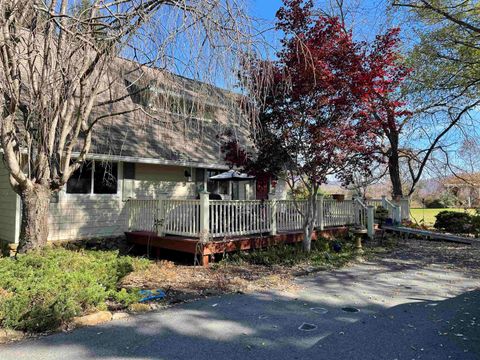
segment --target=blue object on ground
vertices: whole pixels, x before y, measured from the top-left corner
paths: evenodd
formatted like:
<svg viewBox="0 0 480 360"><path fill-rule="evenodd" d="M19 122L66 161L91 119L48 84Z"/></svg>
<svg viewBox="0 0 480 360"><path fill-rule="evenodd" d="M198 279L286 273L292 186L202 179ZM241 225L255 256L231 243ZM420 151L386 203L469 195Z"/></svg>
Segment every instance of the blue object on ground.
<svg viewBox="0 0 480 360"><path fill-rule="evenodd" d="M338 242L334 242L332 246L332 247L334 251L334 252L339 253L342 249L342 245Z"/></svg>
<svg viewBox="0 0 480 360"><path fill-rule="evenodd" d="M165 292L160 289L155 289L157 290L139 290L139 294L144 296L143 298L139 300L139 302L143 302L155 300L160 300L162 299L166 296Z"/></svg>
<svg viewBox="0 0 480 360"><path fill-rule="evenodd" d="M390 226L394 225L393 224L393 220L392 218L389 218L385 219L385 225Z"/></svg>

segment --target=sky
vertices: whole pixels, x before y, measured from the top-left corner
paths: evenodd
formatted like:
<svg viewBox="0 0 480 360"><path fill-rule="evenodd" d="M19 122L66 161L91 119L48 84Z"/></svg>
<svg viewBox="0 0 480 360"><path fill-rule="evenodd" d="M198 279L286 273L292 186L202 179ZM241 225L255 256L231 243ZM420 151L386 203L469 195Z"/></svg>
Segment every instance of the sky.
<svg viewBox="0 0 480 360"><path fill-rule="evenodd" d="M394 26L402 26L400 17L393 12L387 11L388 0L344 0L348 23L354 30L354 35L357 40L364 40L368 41L373 39L377 33L384 31L387 27ZM248 5L251 16L259 20L261 24L266 27L268 25L273 27L275 23L275 15L277 11L282 5L282 0L249 0ZM316 7L328 13L332 13L332 1L326 0L315 0ZM272 45L278 41L279 34L275 34L272 30L267 37L272 41Z"/></svg>
<svg viewBox="0 0 480 360"><path fill-rule="evenodd" d="M343 0L347 10L347 19L348 25L352 28L355 39L361 41L372 41L377 34L384 32L387 28L394 27L400 27L402 40L404 44L404 48L410 48L417 40L417 36L410 26L405 22L407 15L395 9L389 9L388 4L389 0ZM259 24L265 29L275 26L275 15L277 11L282 5L282 0L249 0L250 15L258 20ZM464 166L463 160L457 156L463 142L464 134L459 130L454 129L449 136L450 151L451 159L463 168ZM270 47L269 52L269 57L273 58L281 34L272 30L264 34ZM336 3L332 0L314 0L316 7L324 11L331 13L332 9L331 3ZM471 122L477 124L480 119L480 110L470 112L473 119ZM480 143L475 130L469 134ZM422 140L416 140L418 143ZM436 176L432 174L429 176Z"/></svg>

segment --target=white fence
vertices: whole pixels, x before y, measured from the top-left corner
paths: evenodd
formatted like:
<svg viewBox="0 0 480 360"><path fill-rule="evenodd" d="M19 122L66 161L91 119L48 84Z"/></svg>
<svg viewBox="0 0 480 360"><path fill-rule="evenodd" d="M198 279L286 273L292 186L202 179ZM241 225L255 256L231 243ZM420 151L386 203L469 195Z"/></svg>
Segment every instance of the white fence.
<svg viewBox="0 0 480 360"><path fill-rule="evenodd" d="M200 200L164 200L159 202L159 218L164 220L159 222L158 226L163 227L165 233L174 235L189 236L196 237L200 230Z"/></svg>
<svg viewBox="0 0 480 360"><path fill-rule="evenodd" d="M296 205L293 200L276 200L276 227L278 231L288 231L299 230L303 229L303 223L302 214L305 214L307 210L307 201L304 200L296 201Z"/></svg>
<svg viewBox="0 0 480 360"><path fill-rule="evenodd" d="M307 210L307 201L279 200L234 200L209 200L207 193L200 195L200 200L175 200L163 198L156 200L129 200L129 231L155 231L160 235L176 235L197 238L203 233L213 238L224 237L283 232L290 231L298 231L303 229L303 215ZM374 209L378 206L384 206L389 212L394 222L399 222L404 215L409 213L407 201L406 210L402 209L405 204L397 205L383 198L371 200L364 202L358 199L340 201L319 197L316 204L317 210L316 227L322 230L326 227L357 225L367 228L370 236L373 236Z"/></svg>
<svg viewBox="0 0 480 360"><path fill-rule="evenodd" d="M270 231L271 215L271 207L269 202L251 200L241 201L235 201L211 200L209 203L209 228L210 234L214 237L234 236L265 233Z"/></svg>
<svg viewBox="0 0 480 360"><path fill-rule="evenodd" d="M128 200L129 218L129 229L132 231L156 231L156 226L155 222L158 217L157 211L159 206L160 200L141 200L132 199Z"/></svg>
<svg viewBox="0 0 480 360"><path fill-rule="evenodd" d="M334 226L350 225L355 224L354 206L354 202L351 200L340 201L325 199L323 202L323 214L317 214L319 215L323 215L323 225L327 227ZM317 222L320 223L321 219L318 219Z"/></svg>

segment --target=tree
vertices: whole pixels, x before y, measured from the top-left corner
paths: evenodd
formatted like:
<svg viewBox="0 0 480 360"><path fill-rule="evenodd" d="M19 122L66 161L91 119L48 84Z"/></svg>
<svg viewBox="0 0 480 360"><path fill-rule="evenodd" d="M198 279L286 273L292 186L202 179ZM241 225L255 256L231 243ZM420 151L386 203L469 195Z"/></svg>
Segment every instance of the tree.
<svg viewBox="0 0 480 360"><path fill-rule="evenodd" d="M4 162L9 172L12 188L20 195L22 202L22 218L19 251L27 251L45 246L48 234L48 207L51 195L65 185L72 173L84 163L89 151L96 124L108 117L141 110L141 108L123 109L117 113L111 105L123 99L115 97L115 87L124 81L117 76L120 54L138 62L167 67L173 57L177 63L184 61L188 64L187 54L181 55L175 45L176 38L184 44L190 39L192 44L198 44L199 53L208 54L210 62L216 53L215 48L231 53L244 47L242 22L247 18L234 0L178 0L136 0L114 1L88 0L77 1L65 0L35 1L29 0L0 0L0 85L2 114L0 118L0 139ZM73 151L78 151L79 155L74 158Z"/></svg>
<svg viewBox="0 0 480 360"><path fill-rule="evenodd" d="M378 75L373 80L372 113L374 117L382 127L382 133L388 142L382 148L382 155L387 159L389 176L392 184L392 195L395 199L403 197L400 163L401 157L404 156L403 150L400 145L400 137L403 130L406 125L411 118L411 112L405 108L405 102L401 100L405 96L402 91L402 87L406 78L412 70L406 66L400 54L399 49L400 42L399 35L399 29L397 28L377 37L369 58L369 66L372 72Z"/></svg>
<svg viewBox="0 0 480 360"><path fill-rule="evenodd" d="M261 130L256 140L258 154L246 158L261 165L258 160L272 155L284 162L276 169L283 169L277 176L282 176L293 191L299 181L304 186L308 194L305 206L296 206L302 217L304 234L303 249L309 252L317 214L316 199L321 184L326 183L331 175L345 183L351 182L354 174L370 174L372 161L382 161L378 155L383 119L377 119L372 115L375 79L382 76L386 69L380 66L373 66L373 53L368 51L365 44L354 42L352 34L337 17L316 15L312 1L285 0L284 5L277 13L277 29L286 34L281 43L282 48L277 55L279 60L268 63L258 62L251 68L255 70L249 77L261 80L271 75L271 81L260 97L263 106L259 119ZM389 42L378 42L378 46L394 46ZM276 151L264 154L265 142L268 149Z"/></svg>
<svg viewBox="0 0 480 360"><path fill-rule="evenodd" d="M429 165L438 163L440 158L446 158L442 162L450 167L449 150L458 140L455 133L466 126L465 122L471 118L471 114L480 103L480 6L478 2L461 2L450 0L431 1L427 0L414 1L408 0L394 0L393 5L399 8L406 8L412 16L412 28L419 34L409 55L409 62L414 71L408 83L408 96L412 99L410 103L418 104L412 111L415 125L409 126L409 131L405 136L410 138L410 148L400 151L409 175L409 196L413 193L422 176L428 169Z"/></svg>

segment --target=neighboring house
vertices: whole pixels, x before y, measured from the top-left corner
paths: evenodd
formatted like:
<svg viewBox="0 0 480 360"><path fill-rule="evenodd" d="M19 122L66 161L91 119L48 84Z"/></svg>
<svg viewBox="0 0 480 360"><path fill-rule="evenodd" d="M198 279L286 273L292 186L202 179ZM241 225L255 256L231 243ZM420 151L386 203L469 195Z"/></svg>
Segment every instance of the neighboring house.
<svg viewBox="0 0 480 360"><path fill-rule="evenodd" d="M460 174L456 176L452 176L448 177L442 181L443 185L447 191L457 198L461 203L461 205L468 207L476 207L480 205L480 173L466 173L464 174Z"/></svg>
<svg viewBox="0 0 480 360"><path fill-rule="evenodd" d="M73 175L66 186L50 201L49 240L70 240L104 236L121 236L128 228L128 210L126 204L128 199L154 199L164 193L170 198L194 199L204 189L222 194L224 198L243 199L256 199L256 181L233 183L216 183L209 181L209 177L228 170L221 151L222 137L228 129L243 143L248 142L250 125L246 117L240 114L240 96L215 87L151 68L141 68L128 61L118 59L123 81L117 81L113 87L103 92L101 96L106 100L111 92L123 99L100 110L115 113L138 107L137 111L107 118L97 124L87 163ZM7 170L0 162L0 239L9 242L18 242L20 229L20 198L10 189Z"/></svg>

